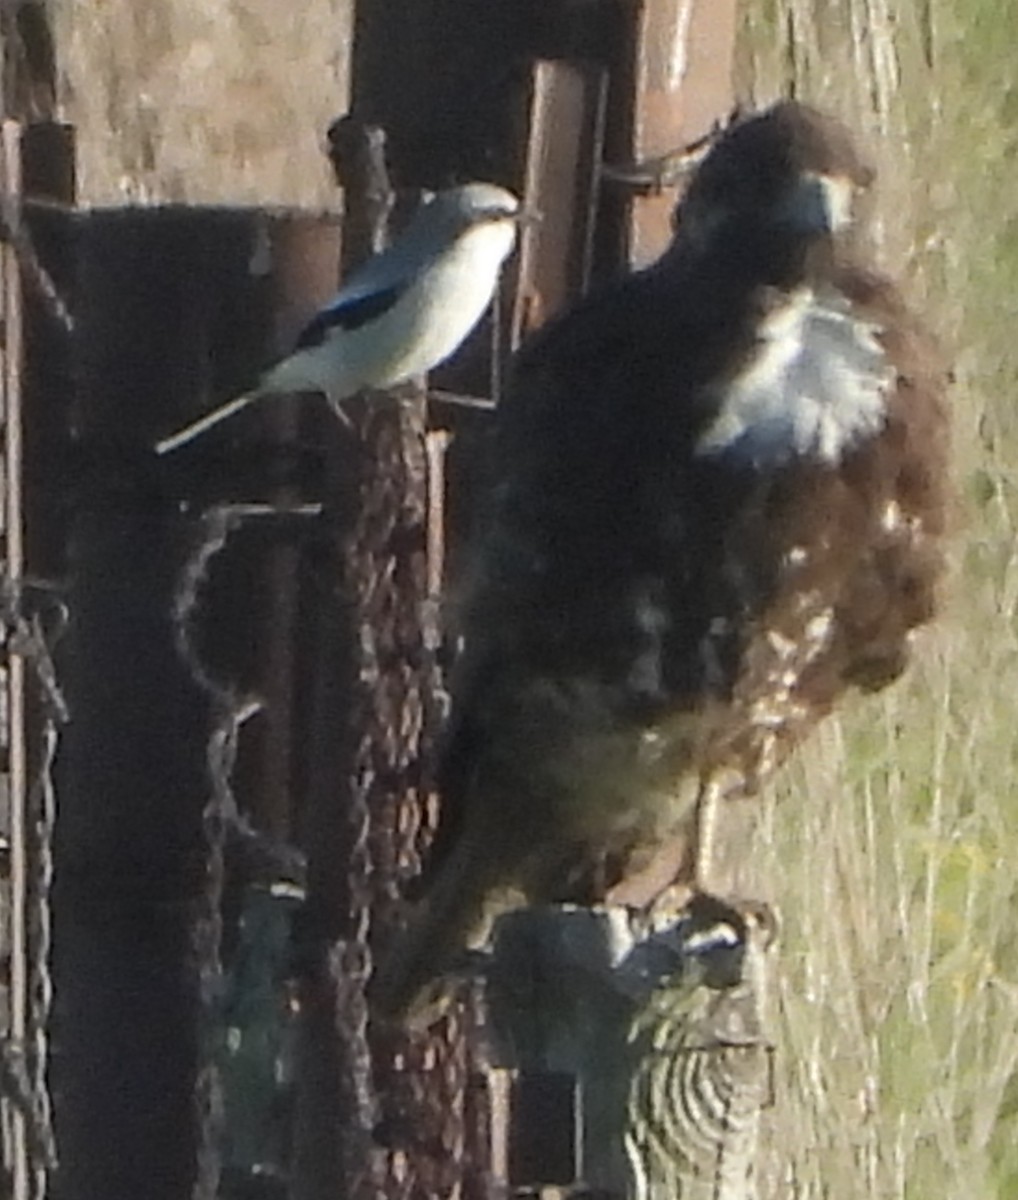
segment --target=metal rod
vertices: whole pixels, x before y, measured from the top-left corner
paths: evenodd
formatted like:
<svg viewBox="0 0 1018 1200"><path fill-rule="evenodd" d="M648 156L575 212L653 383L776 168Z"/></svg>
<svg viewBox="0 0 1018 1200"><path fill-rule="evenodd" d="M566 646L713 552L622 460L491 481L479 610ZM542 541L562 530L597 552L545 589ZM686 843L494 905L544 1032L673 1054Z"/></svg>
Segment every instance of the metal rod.
<svg viewBox="0 0 1018 1200"><path fill-rule="evenodd" d="M429 402L449 405L482 411L494 411L497 403L492 399L451 392L443 389L429 388L427 397Z"/></svg>
<svg viewBox="0 0 1018 1200"><path fill-rule="evenodd" d="M445 509L446 487L445 456L452 436L447 430L431 430L426 433L425 444L427 463L427 600L439 602L443 593L445 566Z"/></svg>
<svg viewBox="0 0 1018 1200"><path fill-rule="evenodd" d="M28 796L25 712L25 664L21 655L11 652L8 640L7 667L11 859L10 864L10 1042L23 1047L27 1030L28 974L27 916L28 864ZM12 239L2 248L2 272L4 336L2 355L5 478L4 515L6 542L6 583L16 606L24 570L24 545L23 540L21 367L23 343L20 279L17 256ZM21 126L17 121L4 119L0 133L3 170L3 219L8 230L17 230L20 222L19 201L21 186L20 153ZM12 1145L12 1200L29 1200L30 1177L24 1114L8 1106Z"/></svg>

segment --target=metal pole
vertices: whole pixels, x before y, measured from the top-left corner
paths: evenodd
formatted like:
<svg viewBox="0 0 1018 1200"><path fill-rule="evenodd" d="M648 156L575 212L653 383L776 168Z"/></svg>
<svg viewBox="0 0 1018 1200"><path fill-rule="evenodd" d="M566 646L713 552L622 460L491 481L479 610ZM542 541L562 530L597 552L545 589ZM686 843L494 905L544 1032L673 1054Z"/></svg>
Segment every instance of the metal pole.
<svg viewBox="0 0 1018 1200"><path fill-rule="evenodd" d="M28 877L28 771L25 718L25 665L22 656L11 652L9 640L6 667L8 738L8 774L10 794L10 1008L9 1044L15 1049L24 1048L27 1028L28 976L27 911ZM6 583L11 603L16 605L24 571L22 483L22 412L21 403L22 317L19 268L13 241L2 247L2 273L4 336L2 373L4 424L4 529L6 537ZM6 229L16 230L20 217L20 123L4 119L0 135L3 170L3 216ZM10 1136L12 1200L28 1200L30 1184L25 1117L9 1100L5 1100L5 1123Z"/></svg>

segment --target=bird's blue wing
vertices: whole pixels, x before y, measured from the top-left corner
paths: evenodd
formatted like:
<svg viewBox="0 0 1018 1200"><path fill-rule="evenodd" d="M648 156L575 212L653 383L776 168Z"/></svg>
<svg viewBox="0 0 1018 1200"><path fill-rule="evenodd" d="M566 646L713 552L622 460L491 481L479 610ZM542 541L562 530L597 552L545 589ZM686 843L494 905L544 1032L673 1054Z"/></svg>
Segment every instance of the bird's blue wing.
<svg viewBox="0 0 1018 1200"><path fill-rule="evenodd" d="M305 327L296 340L295 349L306 349L320 345L333 329L354 330L379 317L391 309L406 290L407 284L399 284L376 290L345 295L341 292L333 302L318 312Z"/></svg>

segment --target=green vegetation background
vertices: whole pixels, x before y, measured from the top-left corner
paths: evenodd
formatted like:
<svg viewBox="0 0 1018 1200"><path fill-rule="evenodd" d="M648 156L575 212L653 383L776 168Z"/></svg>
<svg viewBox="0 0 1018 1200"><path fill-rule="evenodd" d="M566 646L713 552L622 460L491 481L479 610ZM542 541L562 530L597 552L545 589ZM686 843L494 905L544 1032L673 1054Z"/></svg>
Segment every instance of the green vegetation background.
<svg viewBox="0 0 1018 1200"><path fill-rule="evenodd" d="M1012 793L1018 746L1018 562L1015 532L1018 500L1018 5L1015 0L770 0L745 4L739 67L744 92L762 104L787 91L835 112L861 131L880 173L869 234L878 263L905 280L906 292L941 336L958 376L952 394L958 503L945 618L919 642L916 669L886 696L859 702L825 728L790 772L765 816L758 872L784 917L774 1002L779 1077L761 1196L933 1200L986 1200L1018 1197L1018 799Z"/></svg>

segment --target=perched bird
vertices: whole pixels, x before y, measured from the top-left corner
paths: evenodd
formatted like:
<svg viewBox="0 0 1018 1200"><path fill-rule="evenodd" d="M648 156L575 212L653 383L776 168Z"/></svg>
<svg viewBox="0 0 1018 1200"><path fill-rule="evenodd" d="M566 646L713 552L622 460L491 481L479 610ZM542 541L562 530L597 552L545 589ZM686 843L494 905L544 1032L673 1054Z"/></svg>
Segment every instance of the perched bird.
<svg viewBox="0 0 1018 1200"><path fill-rule="evenodd" d="M452 355L478 322L493 298L501 266L513 248L518 223L525 217L515 196L497 185L476 182L437 193L422 204L399 239L354 272L335 297L310 322L297 339L294 352L266 372L253 391L237 397L155 445L158 455L173 451L267 395L306 392L322 392L333 407L364 388L387 388L429 371Z"/></svg>
<svg viewBox="0 0 1018 1200"><path fill-rule="evenodd" d="M889 281L860 263L849 238L854 198L873 181L845 128L807 107L789 101L728 127L695 174L677 212L675 240L658 261L552 321L522 348L493 429L492 482L461 610L465 648L452 685L452 714L439 771L443 813L419 906L382 967L373 991L380 1012L427 1015L437 977L484 937L493 917L513 904L584 897L592 868L607 866L623 884L667 846L678 846L674 878L709 891L711 820L722 800L754 794L847 690L877 691L898 677L907 665L914 631L934 616L945 526L948 444L944 370L935 346Z"/></svg>

